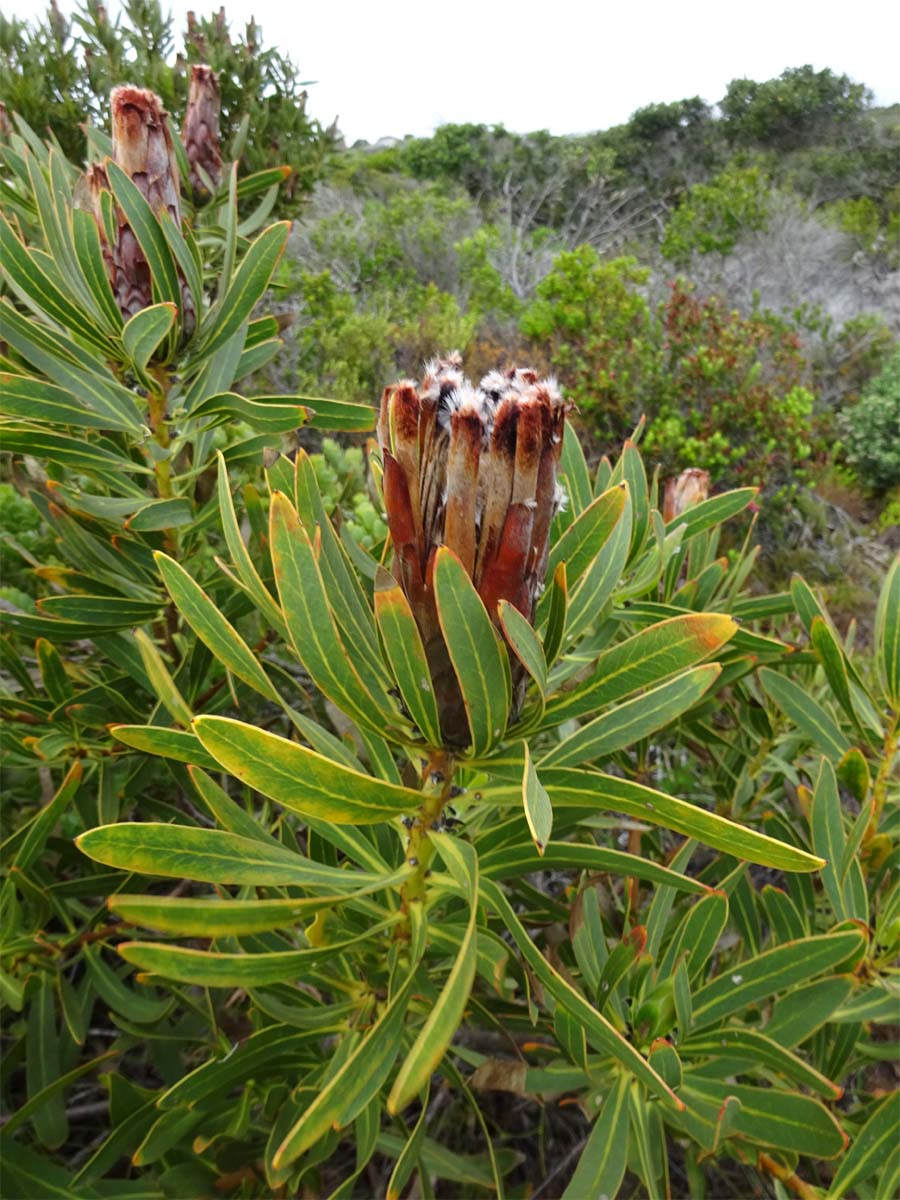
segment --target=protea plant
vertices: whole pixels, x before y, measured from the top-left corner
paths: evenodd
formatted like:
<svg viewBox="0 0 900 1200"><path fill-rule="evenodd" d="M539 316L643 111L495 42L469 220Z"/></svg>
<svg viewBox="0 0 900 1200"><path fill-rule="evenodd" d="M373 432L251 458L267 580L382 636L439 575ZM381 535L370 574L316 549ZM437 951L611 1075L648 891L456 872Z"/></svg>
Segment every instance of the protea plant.
<svg viewBox="0 0 900 1200"><path fill-rule="evenodd" d="M428 363L421 385L404 380L386 389L382 397L378 433L383 458L385 503L394 550L395 571L412 608L423 641L437 698L443 735L448 746L466 746L470 737L463 699L438 620L433 582L436 551L443 545L457 557L497 626L498 603L506 599L531 623L547 567L550 526L565 497L557 479L566 406L553 380L539 380L535 372L520 368L488 374L476 389L464 376L458 355ZM515 659L512 718L516 717L524 693L525 671Z"/></svg>

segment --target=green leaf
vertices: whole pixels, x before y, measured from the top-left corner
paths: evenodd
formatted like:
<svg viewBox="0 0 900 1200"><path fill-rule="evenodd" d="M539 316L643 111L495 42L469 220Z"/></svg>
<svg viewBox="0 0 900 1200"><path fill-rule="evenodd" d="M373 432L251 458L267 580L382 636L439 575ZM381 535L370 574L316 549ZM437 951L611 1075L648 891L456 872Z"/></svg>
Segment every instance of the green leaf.
<svg viewBox="0 0 900 1200"><path fill-rule="evenodd" d="M162 341L172 329L177 313L176 305L171 301L153 305L140 311L128 320L121 333L122 343L130 362L138 372L143 372Z"/></svg>
<svg viewBox="0 0 900 1200"><path fill-rule="evenodd" d="M500 917L529 967L541 984L585 1031L587 1039L604 1053L612 1056L629 1072L646 1085L652 1093L670 1100L678 1110L684 1107L665 1082L630 1043L560 974L551 966L534 943L501 890L493 881L482 879L480 888L483 899Z"/></svg>
<svg viewBox="0 0 900 1200"><path fill-rule="evenodd" d="M772 996L827 970L858 951L865 940L859 929L807 938L782 945L742 962L732 971L724 973L697 991L693 998L693 1024L696 1029L712 1024L752 1003Z"/></svg>
<svg viewBox="0 0 900 1200"><path fill-rule="evenodd" d="M104 473L112 476L121 475L124 483L130 473L152 474L152 470L135 463L119 454L82 439L72 438L19 424L10 423L3 426L3 449L10 452L24 454L53 462L76 471Z"/></svg>
<svg viewBox="0 0 900 1200"><path fill-rule="evenodd" d="M235 392L224 392L209 396L191 411L192 418L201 419L213 417L209 425L220 425L236 421L243 421L256 433L290 432L307 424L311 412L305 407L291 402L289 397L264 397L249 399Z"/></svg>
<svg viewBox="0 0 900 1200"><path fill-rule="evenodd" d="M708 846L749 861L787 871L814 871L823 865L821 859L800 849L741 826L712 812L653 789L600 772L553 768L543 772L545 785L557 810L563 807L583 808L593 813L605 809L627 814L696 839Z"/></svg>
<svg viewBox="0 0 900 1200"><path fill-rule="evenodd" d="M76 760L69 768L57 791L51 799L38 813L28 826L11 865L22 871L27 870L42 852L47 840L53 832L60 818L73 799L80 785L83 775L81 762Z"/></svg>
<svg viewBox="0 0 900 1200"><path fill-rule="evenodd" d="M158 726L123 725L110 726L111 734L124 744L139 751L202 767L208 770L219 771L221 766L203 747L192 731L171 729Z"/></svg>
<svg viewBox="0 0 900 1200"><path fill-rule="evenodd" d="M96 320L54 282L51 268L57 265L48 256L38 251L29 251L18 238L6 218L0 213L0 262L5 276L14 291L29 307L42 314L61 327L78 333L87 343L103 352L108 352L110 348L109 338L98 331Z"/></svg>
<svg viewBox="0 0 900 1200"><path fill-rule="evenodd" d="M617 1197L626 1168L628 1144L628 1113L629 1077L620 1073L613 1087L603 1098L599 1115L595 1121L570 1182L563 1196L563 1200L583 1200L587 1197Z"/></svg>
<svg viewBox="0 0 900 1200"><path fill-rule="evenodd" d="M268 228L253 242L232 279L222 299L213 306L203 323L201 352L204 357L209 356L222 346L246 321L265 292L286 245L290 227L290 222L280 222Z"/></svg>
<svg viewBox="0 0 900 1200"><path fill-rule="evenodd" d="M625 503L620 516L601 548L578 584L569 590L566 637L573 640L579 636L597 619L619 583L626 566L632 537L634 508L630 492L626 490Z"/></svg>
<svg viewBox="0 0 900 1200"><path fill-rule="evenodd" d="M681 525L685 527L682 539L682 543L702 532L720 524L744 510L756 496L759 490L756 486L731 491L711 498L691 507L684 513L672 519L666 526L667 533Z"/></svg>
<svg viewBox="0 0 900 1200"><path fill-rule="evenodd" d="M100 360L63 335L37 324L12 307L7 297L0 301L0 326L4 338L35 368L47 375L54 384L69 391L88 408L105 418L106 428L140 433L143 419L136 403L134 393L116 381Z"/></svg>
<svg viewBox="0 0 900 1200"><path fill-rule="evenodd" d="M289 398L302 403L309 412L308 427L326 431L353 432L366 432L374 428L376 413L372 406L355 402L297 394ZM259 396L260 401L267 398Z"/></svg>
<svg viewBox="0 0 900 1200"><path fill-rule="evenodd" d="M89 410L66 389L53 386L46 381L19 375L0 373L0 402L5 417L15 417L27 422L101 429L107 429L111 427L106 416ZM133 427L129 421L121 421L118 427L131 431Z"/></svg>
<svg viewBox="0 0 900 1200"><path fill-rule="evenodd" d="M392 1114L400 1112L426 1085L460 1026L473 983L477 957L477 920L479 872L477 855L471 846L449 835L432 833L430 837L444 862L469 904L469 918L459 951L443 988L419 1033L395 1080L387 1102L388 1111Z"/></svg>
<svg viewBox="0 0 900 1200"><path fill-rule="evenodd" d="M380 925L373 925L357 937L304 950L268 951L257 953L232 953L196 950L172 945L144 942L122 942L117 948L122 957L142 970L184 983L208 987L247 988L303 978L309 970L328 958L355 947L380 933L393 922L387 922Z"/></svg>
<svg viewBox="0 0 900 1200"><path fill-rule="evenodd" d="M404 704L411 717L420 730L429 746L438 747L442 745L438 709L429 667L416 621L408 601L399 584L385 569L379 566L375 581L375 615L387 658Z"/></svg>
<svg viewBox="0 0 900 1200"><path fill-rule="evenodd" d="M898 1122L900 1122L900 1092L895 1091L882 1098L854 1139L849 1149L839 1165L828 1190L825 1200L839 1200L858 1183L867 1180L883 1166L891 1150L896 1147Z"/></svg>
<svg viewBox="0 0 900 1200"><path fill-rule="evenodd" d="M156 552L154 556L165 586L177 608L201 641L208 647L219 662L235 675L267 699L280 703L278 693L270 682L256 655L203 590L177 562L161 552Z"/></svg>
<svg viewBox="0 0 900 1200"><path fill-rule="evenodd" d="M434 590L439 622L461 690L471 735L471 753L475 756L486 753L505 733L511 704L508 662L504 658L506 651L473 584L460 560L445 546L436 551L434 567Z"/></svg>
<svg viewBox="0 0 900 1200"><path fill-rule="evenodd" d="M405 722L380 677L375 676L364 657L349 653L341 636L309 533L284 494L275 492L270 509L270 541L275 578L292 643L299 658L316 685L349 716L382 735L391 729L404 730Z"/></svg>
<svg viewBox="0 0 900 1200"><path fill-rule="evenodd" d="M551 549L548 561L547 577L551 579L560 563L565 562L567 580L570 586L577 584L586 569L594 560L620 518L626 502L626 486L618 483L589 504L572 523Z"/></svg>
<svg viewBox="0 0 900 1200"><path fill-rule="evenodd" d="M38 602L41 613L67 620L91 624L103 630L128 628L155 619L161 606L157 603L107 596L70 595L47 597Z"/></svg>
<svg viewBox="0 0 900 1200"><path fill-rule="evenodd" d="M79 849L94 860L115 868L144 875L196 880L220 884L244 884L256 886L303 886L345 891L383 881L380 876L333 867L307 859L283 847L223 831L168 824L124 822L90 829L75 840Z"/></svg>
<svg viewBox="0 0 900 1200"><path fill-rule="evenodd" d="M72 209L74 248L86 285L98 307L105 317L107 326L110 330L121 331L124 321L113 294L103 254L98 227L91 213L78 209Z"/></svg>
<svg viewBox="0 0 900 1200"><path fill-rule="evenodd" d="M487 878L498 879L512 878L541 870L583 870L612 873L674 887L678 890L705 894L708 890L705 884L654 862L622 851L575 843L550 841L546 844L542 855L531 842L502 847L482 854L480 862L482 875Z"/></svg>
<svg viewBox="0 0 900 1200"><path fill-rule="evenodd" d="M878 601L875 623L875 647L879 673L885 695L891 703L895 713L900 713L900 553L894 559L885 579Z"/></svg>
<svg viewBox="0 0 900 1200"><path fill-rule="evenodd" d="M523 805L527 823L538 854L543 855L550 838L552 830L553 812L549 796L538 777L527 743L523 741L524 767L522 786Z"/></svg>
<svg viewBox="0 0 900 1200"><path fill-rule="evenodd" d="M532 625L513 604L504 599L499 602L498 610L500 623L504 636L515 655L538 685L539 692L543 695L547 684L547 663L545 659L543 647Z"/></svg>
<svg viewBox="0 0 900 1200"><path fill-rule="evenodd" d="M361 1039L338 1071L334 1073L286 1136L274 1155L274 1166L281 1167L291 1163L334 1127L341 1128L352 1122L377 1094L390 1071L402 1044L402 1028L410 994L416 977L413 972L397 991L365 1038Z"/></svg>
<svg viewBox="0 0 900 1200"><path fill-rule="evenodd" d="M191 524L194 518L194 510L191 501L186 497L175 497L170 499L154 500L141 506L125 521L125 527L132 532L143 532L166 531Z"/></svg>
<svg viewBox="0 0 900 1200"><path fill-rule="evenodd" d="M118 894L109 897L109 909L131 924L158 931L192 937L246 936L253 933L293 927L306 921L319 910L330 908L348 898L339 894L302 899L264 900L225 900L215 899L203 900L151 895Z"/></svg>
<svg viewBox="0 0 900 1200"><path fill-rule="evenodd" d="M791 990L782 998L776 1001L764 1031L766 1036L784 1046L791 1047L806 1041L824 1024L839 1016L840 1009L854 988L854 978L848 975L834 975Z"/></svg>
<svg viewBox="0 0 900 1200"><path fill-rule="evenodd" d="M587 683L548 701L546 723L557 724L619 700L640 689L651 687L708 658L730 640L738 625L727 615L715 613L693 613L667 619L654 624L605 651L597 660L592 677Z"/></svg>
<svg viewBox="0 0 900 1200"><path fill-rule="evenodd" d="M809 693L807 689L768 668L759 668L759 678L765 691L774 702L823 753L836 764L850 748L850 742L833 719Z"/></svg>
<svg viewBox="0 0 900 1200"><path fill-rule="evenodd" d="M157 1024L172 1007L174 1002L172 997L155 998L144 989L136 990L127 986L123 980L103 960L99 946L95 945L86 945L84 951L87 969L97 993L114 1012L130 1021L140 1024Z"/></svg>
<svg viewBox="0 0 900 1200"><path fill-rule="evenodd" d="M840 920L850 915L846 910L840 875L845 840L837 781L834 768L827 758L823 756L815 785L810 817L813 850L826 860L821 873L822 882L836 918Z"/></svg>
<svg viewBox="0 0 900 1200"><path fill-rule="evenodd" d="M193 727L205 748L236 778L292 811L341 824L374 823L416 811L422 799L418 792L364 775L285 738L232 719L206 716L196 718Z"/></svg>
<svg viewBox="0 0 900 1200"><path fill-rule="evenodd" d="M577 433L568 420L565 424L560 465L560 473L564 481L567 494L571 503L571 509L576 518L591 504L592 491L589 473L584 453Z"/></svg>
<svg viewBox="0 0 900 1200"><path fill-rule="evenodd" d="M174 259L158 219L146 199L132 180L111 158L104 163L112 192L132 230L150 270L155 302L168 302L179 308L182 302L179 281Z"/></svg>
<svg viewBox="0 0 900 1200"><path fill-rule="evenodd" d="M547 591L548 599L546 603L547 617L543 643L543 650L547 667L552 666L563 646L567 619L568 599L568 587L565 563L560 563L555 572Z"/></svg>
<svg viewBox="0 0 900 1200"><path fill-rule="evenodd" d="M243 541L231 493L229 476L224 458L219 451L218 456L218 476L217 487L222 529L228 549L241 581L248 594L272 628L284 631L284 618L278 606L263 582Z"/></svg>
<svg viewBox="0 0 900 1200"><path fill-rule="evenodd" d="M142 629L136 629L133 635L139 651L144 668L156 696L175 721L189 728L193 716L191 710L178 689L155 644Z"/></svg>
<svg viewBox="0 0 900 1200"><path fill-rule="evenodd" d="M48 1089L60 1074L59 1037L56 1026L54 993L52 977L47 972L41 972L38 977L36 991L29 1008L27 1027L27 1052L25 1062L29 1101L34 1101L39 1094L44 1093L45 1101L32 1112L31 1120L36 1136L43 1146L51 1150L60 1147L68 1138L68 1123L63 1095Z"/></svg>
<svg viewBox="0 0 900 1200"><path fill-rule="evenodd" d="M801 1058L767 1036L755 1030L726 1027L713 1031L691 1035L680 1043L681 1052L687 1058L706 1057L714 1059L749 1061L755 1069L765 1067L831 1099L839 1099L843 1094L843 1089L828 1079Z"/></svg>
<svg viewBox="0 0 900 1200"><path fill-rule="evenodd" d="M719 664L707 664L690 670L650 691L603 714L579 729L547 753L541 761L542 766L570 766L607 756L665 727L698 702L722 672Z"/></svg>
<svg viewBox="0 0 900 1200"><path fill-rule="evenodd" d="M815 1099L797 1093L718 1081L698 1074L686 1074L681 1094L691 1109L695 1107L712 1123L727 1099L732 1096L741 1104L734 1116L733 1126L734 1135L758 1144L789 1152L809 1155L819 1160L837 1157L847 1144L847 1140L835 1118Z"/></svg>

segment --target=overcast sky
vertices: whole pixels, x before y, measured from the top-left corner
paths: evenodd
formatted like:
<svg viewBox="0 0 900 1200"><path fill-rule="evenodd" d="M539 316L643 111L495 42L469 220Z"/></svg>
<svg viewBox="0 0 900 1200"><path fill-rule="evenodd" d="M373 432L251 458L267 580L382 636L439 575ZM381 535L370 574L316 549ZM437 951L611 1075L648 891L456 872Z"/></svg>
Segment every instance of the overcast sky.
<svg viewBox="0 0 900 1200"><path fill-rule="evenodd" d="M879 105L900 102L897 47L900 43L900 5L890 0L816 0L758 0L740 5L719 0L645 0L641 3L558 0L458 0L444 4L418 0L313 0L226 0L226 15L236 33L252 14L262 28L264 47L275 45L298 62L304 79L311 79L309 111L327 125L336 115L348 141L428 133L444 121L500 123L517 132L545 128L557 133L582 132L622 123L639 106L697 95L716 103L732 78L769 79L789 67L811 63L817 70L827 67L872 87ZM204 15L218 8L217 0L166 0L180 35L189 7ZM46 0L3 0L4 12L28 19L46 10ZM73 0L58 0L63 12L72 12ZM118 10L118 0L107 0L111 14Z"/></svg>

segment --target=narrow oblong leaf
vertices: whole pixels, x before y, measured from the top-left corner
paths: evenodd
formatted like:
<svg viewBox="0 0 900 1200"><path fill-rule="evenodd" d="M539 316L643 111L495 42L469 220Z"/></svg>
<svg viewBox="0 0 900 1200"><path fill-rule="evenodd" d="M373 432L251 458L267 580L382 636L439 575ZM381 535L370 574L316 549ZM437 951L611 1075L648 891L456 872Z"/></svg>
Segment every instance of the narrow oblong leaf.
<svg viewBox="0 0 900 1200"><path fill-rule="evenodd" d="M421 801L419 792L362 774L285 738L232 719L206 716L196 718L192 726L203 745L225 769L248 785L287 808L309 816L342 824L373 823L416 811Z"/></svg>
<svg viewBox="0 0 900 1200"><path fill-rule="evenodd" d="M232 953L196 950L168 944L143 942L119 943L118 950L122 957L142 970L184 983L213 987L259 987L268 984L302 978L308 970L328 958L356 946L381 932L390 922L378 926L373 926L357 937L303 950L269 951L257 953Z"/></svg>
<svg viewBox="0 0 900 1200"><path fill-rule="evenodd" d="M895 712L900 713L900 554L897 554L889 570L880 593L876 612L875 629L875 643L878 668L885 694L891 703Z"/></svg>
<svg viewBox="0 0 900 1200"><path fill-rule="evenodd" d="M206 900L122 893L109 897L108 907L125 921L143 928L192 937L244 936L253 933L292 927L305 921L321 909L331 907L346 897L337 895L289 900Z"/></svg>
<svg viewBox="0 0 900 1200"><path fill-rule="evenodd" d="M536 772L527 743L523 742L524 758L524 766L522 786L523 804L526 819L535 847L539 854L543 855L550 838L552 830L553 813L551 801Z"/></svg>
<svg viewBox="0 0 900 1200"><path fill-rule="evenodd" d="M557 724L623 698L640 689L651 687L708 658L728 642L737 629L737 623L727 615L715 613L691 613L658 622L606 650L597 660L591 681L571 691L549 699L545 722Z"/></svg>
<svg viewBox="0 0 900 1200"><path fill-rule="evenodd" d="M616 1197L626 1169L628 1142L628 1099L630 1083L627 1075L620 1074L612 1089L604 1096L599 1114L594 1123L571 1180L563 1196L563 1200L582 1200L586 1197Z"/></svg>
<svg viewBox="0 0 900 1200"><path fill-rule="evenodd" d="M782 945L740 963L733 971L724 973L697 991L693 997L693 1023L695 1029L712 1024L750 1004L796 985L831 968L859 950L866 940L860 930L851 930L806 938Z"/></svg>
<svg viewBox="0 0 900 1200"><path fill-rule="evenodd" d="M211 309L203 325L202 353L207 356L221 347L249 317L266 290L287 242L290 226L290 222L281 222L267 228L250 246L221 301Z"/></svg>
<svg viewBox="0 0 900 1200"><path fill-rule="evenodd" d="M621 812L696 839L708 846L759 864L784 870L805 872L817 870L824 864L822 859L803 850L740 825L707 810L659 791L597 771L585 771L553 767L544 772L544 782L556 809L564 807L584 808L594 813L603 808Z"/></svg>
<svg viewBox="0 0 900 1200"><path fill-rule="evenodd" d="M667 532L679 526L685 526L682 540L686 541L697 534L720 524L746 509L760 490L755 487L748 487L731 491L712 497L693 506L685 512L669 521L666 527Z"/></svg>
<svg viewBox="0 0 900 1200"><path fill-rule="evenodd" d="M143 371L163 340L171 330L176 317L177 311L175 303L165 302L153 305L138 312L128 320L121 332L122 344L131 363L138 371Z"/></svg>
<svg viewBox="0 0 900 1200"><path fill-rule="evenodd" d="M416 621L408 601L399 584L384 568L379 567L375 582L375 615L387 658L405 706L411 717L422 733L428 745L438 747L442 746L438 709L429 667Z"/></svg>
<svg viewBox="0 0 900 1200"><path fill-rule="evenodd" d="M511 703L508 662L504 662L505 651L483 604L462 563L448 548L440 547L435 555L434 588L439 621L463 697L471 735L471 750L473 755L485 754L505 733Z"/></svg>
<svg viewBox="0 0 900 1200"><path fill-rule="evenodd" d="M592 501L569 526L551 549L548 561L548 578L552 577L560 563L564 562L566 566L566 577L571 587L577 584L585 570L596 557L622 513L626 499L626 489L624 484L617 484Z"/></svg>
<svg viewBox="0 0 900 1200"><path fill-rule="evenodd" d="M114 725L109 728L115 738L133 749L216 771L220 770L220 765L205 749L191 730L177 730L159 726Z"/></svg>
<svg viewBox="0 0 900 1200"><path fill-rule="evenodd" d="M545 693L547 682L547 665L543 647L537 634L532 626L513 604L506 600L501 600L498 609L499 620L505 637L513 652L537 684L540 694Z"/></svg>
<svg viewBox="0 0 900 1200"><path fill-rule="evenodd" d="M883 1166L892 1148L896 1148L898 1123L900 1119L900 1092L895 1091L882 1098L854 1139L848 1151L840 1163L828 1189L826 1200L840 1200L857 1182L866 1180Z"/></svg>
<svg viewBox="0 0 900 1200"><path fill-rule="evenodd" d="M192 879L204 882L261 886L303 886L345 891L380 881L381 876L341 869L307 859L283 847L224 831L168 824L123 822L89 830L75 839L79 849L89 857L108 866L145 875Z"/></svg>
<svg viewBox="0 0 900 1200"><path fill-rule="evenodd" d="M800 685L768 668L760 668L759 673L760 682L768 695L781 710L797 725L816 747L837 763L851 747L849 740L834 720L816 700Z"/></svg>
<svg viewBox="0 0 900 1200"><path fill-rule="evenodd" d="M501 890L493 881L482 879L480 888L483 899L500 917L529 967L545 989L550 992L584 1030L588 1040L614 1058L629 1072L646 1085L651 1092L668 1100L679 1110L684 1107L682 1102L636 1049L560 974L551 966L534 943Z"/></svg>
<svg viewBox="0 0 900 1200"><path fill-rule="evenodd" d="M707 664L692 669L652 690L601 715L576 731L546 754L542 760L541 766L570 766L609 755L663 728L700 700L720 675L720 664Z"/></svg>
<svg viewBox="0 0 900 1200"><path fill-rule="evenodd" d="M478 857L472 847L449 834L431 834L439 854L469 903L470 909L469 918L459 951L442 990L419 1033L396 1078L387 1102L388 1112L395 1114L403 1109L424 1087L443 1056L462 1021L463 1013L471 991L477 963L477 901L479 881Z"/></svg>
<svg viewBox="0 0 900 1200"><path fill-rule="evenodd" d="M398 990L371 1029L315 1098L288 1133L275 1153L274 1162L277 1167L290 1164L333 1127L340 1128L354 1120L379 1090L390 1071L401 1045L401 1030L415 976L414 972Z"/></svg>
<svg viewBox="0 0 900 1200"><path fill-rule="evenodd" d="M179 611L197 635L227 669L269 700L280 703L278 695L254 653L195 580L174 560L160 551L154 556L165 586Z"/></svg>

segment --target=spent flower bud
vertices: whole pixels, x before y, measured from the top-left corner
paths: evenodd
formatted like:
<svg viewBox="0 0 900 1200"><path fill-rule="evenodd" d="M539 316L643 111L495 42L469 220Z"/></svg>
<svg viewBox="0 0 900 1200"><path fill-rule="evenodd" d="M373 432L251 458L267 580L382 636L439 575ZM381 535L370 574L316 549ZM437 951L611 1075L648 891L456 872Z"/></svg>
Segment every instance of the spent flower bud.
<svg viewBox="0 0 900 1200"><path fill-rule="evenodd" d="M532 370L516 369L488 374L476 389L463 375L459 355L429 362L420 385L404 380L384 390L377 432L383 455L385 502L395 557L394 569L415 615L424 643L441 714L442 731L448 745L466 744L469 735L463 702L439 625L433 589L433 562L438 548L446 545L463 564L493 621L498 624L498 603L507 599L531 622L547 569L550 525L564 498L557 479L566 408L554 380L540 380ZM521 705L525 676L516 660L512 661L516 706Z"/></svg>
<svg viewBox="0 0 900 1200"><path fill-rule="evenodd" d="M200 197L207 195L211 183L214 189L220 185L222 170L222 159L220 149L220 93L217 76L210 66L195 63L191 68L187 108L182 133L182 139L190 166L189 182L195 196Z"/></svg>

